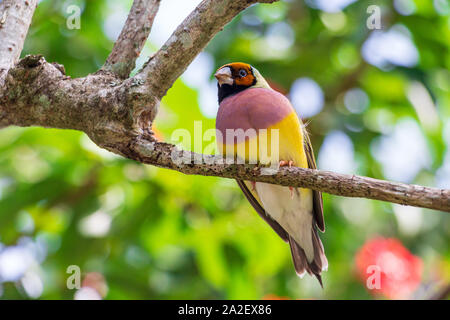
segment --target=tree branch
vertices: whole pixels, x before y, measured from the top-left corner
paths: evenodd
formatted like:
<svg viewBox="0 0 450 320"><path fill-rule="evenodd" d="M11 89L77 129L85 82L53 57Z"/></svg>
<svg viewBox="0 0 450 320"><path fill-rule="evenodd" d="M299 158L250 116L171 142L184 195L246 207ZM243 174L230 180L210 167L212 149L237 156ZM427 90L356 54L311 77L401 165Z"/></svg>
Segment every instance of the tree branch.
<svg viewBox="0 0 450 320"><path fill-rule="evenodd" d="M174 145L155 141L149 130L158 108L159 100L192 60L224 25L243 9L256 2L273 2L273 0L204 0L177 29L168 41L136 76L125 80L110 72L100 72L83 78L73 79L65 75L59 65L46 62L43 57L32 55L26 57L10 69L0 90L0 128L12 125L23 126L38 126L81 130L87 134L97 145L118 154L144 163L175 170L184 173L257 181L289 186L308 188L341 196L370 198L450 212L450 190L439 189L384 181L369 178L301 168L282 168L271 175L263 174L263 169L250 165L223 164L220 157L185 152L181 153ZM119 40L115 45L119 47L123 44ZM143 39L138 36L130 36L134 39ZM139 30L134 30L142 36Z"/></svg>
<svg viewBox="0 0 450 320"><path fill-rule="evenodd" d="M133 4L121 33L115 43L113 48L104 65L101 70L111 71L123 79L127 78L132 70L134 69L136 60L139 56L142 49L150 33L154 19L158 11L160 2L162 0L134 0Z"/></svg>
<svg viewBox="0 0 450 320"><path fill-rule="evenodd" d="M31 21L37 4L37 0L29 0L25 1L21 0L3 0L0 4L0 87L3 85L7 70L15 64L20 56Z"/></svg>
<svg viewBox="0 0 450 320"><path fill-rule="evenodd" d="M162 98L178 77L182 74L192 61L205 47L214 36L218 32L239 13L254 3L272 3L279 0L203 0L196 8L178 27L167 41L155 55L151 57L144 68L137 76L142 80L146 80L157 96Z"/></svg>
<svg viewBox="0 0 450 320"><path fill-rule="evenodd" d="M267 174L264 169L253 165L224 164L224 159L219 156L205 155L179 150L174 145L158 142L150 142L143 139L138 139L131 145L119 151L122 155L140 162L178 171L187 174L203 175L271 183L285 186L302 187L346 197L358 197L379 200L406 205L421 207L450 212L450 190L391 182L366 177L295 167L287 168L283 167L271 174Z"/></svg>

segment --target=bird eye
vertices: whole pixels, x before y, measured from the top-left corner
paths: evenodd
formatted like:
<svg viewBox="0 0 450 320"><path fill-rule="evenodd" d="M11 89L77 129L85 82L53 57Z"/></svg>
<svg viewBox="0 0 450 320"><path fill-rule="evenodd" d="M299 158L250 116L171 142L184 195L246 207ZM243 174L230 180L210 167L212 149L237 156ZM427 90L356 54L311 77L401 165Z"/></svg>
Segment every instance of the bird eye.
<svg viewBox="0 0 450 320"><path fill-rule="evenodd" d="M243 69L240 69L239 74L240 77L242 78L247 76L247 72Z"/></svg>

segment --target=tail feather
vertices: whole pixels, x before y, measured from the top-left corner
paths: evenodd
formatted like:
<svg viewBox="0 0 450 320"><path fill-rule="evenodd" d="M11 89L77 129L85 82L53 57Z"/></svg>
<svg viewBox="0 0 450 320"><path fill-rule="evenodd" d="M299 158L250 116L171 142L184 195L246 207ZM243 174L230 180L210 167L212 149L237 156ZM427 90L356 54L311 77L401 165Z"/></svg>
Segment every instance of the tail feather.
<svg viewBox="0 0 450 320"><path fill-rule="evenodd" d="M322 271L327 271L328 267L328 262L325 254L323 245L318 234L318 233L317 229L313 227L312 230L312 238L314 250L314 261L317 261L317 264L321 272Z"/></svg>
<svg viewBox="0 0 450 320"><path fill-rule="evenodd" d="M290 248L295 270L298 276L302 278L309 269L308 270L308 265L306 255L304 251L295 241L290 235L289 238L289 242Z"/></svg>
<svg viewBox="0 0 450 320"><path fill-rule="evenodd" d="M302 278L306 272L311 275L314 275L318 280L323 289L323 286L321 276L321 272L328 268L328 262L324 252L324 249L321 241L318 235L315 226L312 229L312 241L314 252L314 256L313 261L309 262L306 256L304 249L290 236L289 241L293 261L296 272Z"/></svg>

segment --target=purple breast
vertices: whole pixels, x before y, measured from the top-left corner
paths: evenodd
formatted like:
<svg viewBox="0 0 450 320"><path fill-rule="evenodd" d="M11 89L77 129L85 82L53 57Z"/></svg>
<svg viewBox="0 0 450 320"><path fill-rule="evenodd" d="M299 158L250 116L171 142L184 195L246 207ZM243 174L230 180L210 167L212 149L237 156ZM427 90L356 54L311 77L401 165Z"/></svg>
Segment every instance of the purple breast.
<svg viewBox="0 0 450 320"><path fill-rule="evenodd" d="M246 131L249 129L255 129L249 131L250 133L242 137L238 134L234 140L235 144L251 137L251 132L252 131L257 132L261 129L265 129L277 123L283 119L294 110L288 99L282 94L270 89L262 88L249 88L237 94L224 99L220 104L216 120L216 130L219 131L217 137L220 141L220 133L224 139L227 133L227 129L235 130L240 129ZM227 138L228 143L232 143Z"/></svg>

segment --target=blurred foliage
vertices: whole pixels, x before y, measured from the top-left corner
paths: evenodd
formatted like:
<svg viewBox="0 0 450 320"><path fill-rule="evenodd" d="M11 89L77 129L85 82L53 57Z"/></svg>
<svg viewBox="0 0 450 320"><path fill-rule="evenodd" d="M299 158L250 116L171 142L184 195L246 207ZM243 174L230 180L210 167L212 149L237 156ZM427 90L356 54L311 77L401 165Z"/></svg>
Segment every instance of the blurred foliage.
<svg viewBox="0 0 450 320"><path fill-rule="evenodd" d="M450 217L446 213L403 207L399 208L387 203L363 199L350 199L324 195L324 207L327 229L322 236L330 267L324 274L324 291L311 276L301 280L295 275L288 246L262 221L246 201L233 180L187 175L140 164L99 149L81 132L38 128L8 128L0 131L0 249L30 243L40 250L29 267L39 276L44 288L33 296L45 299L73 299L75 291L66 288L68 265L79 265L83 274L98 272L104 276L108 289L105 299L259 299L263 297L366 299L372 298L355 274L354 255L365 241L377 235L397 238L413 253L424 260L423 288L435 287L450 279ZM214 69L231 61L246 61L258 68L279 90L287 93L293 82L300 77L310 77L323 89L325 102L322 111L312 118L308 125L317 156L328 133L339 131L350 137L354 150L355 173L386 180L384 165L376 156L374 145L380 138L388 136L400 122L412 120L426 140L425 149L432 159L408 182L433 186L450 161L449 26L448 1L405 1L414 5L414 12L404 16L394 8L395 1L357 1L339 12L332 13L313 8L314 1L291 0L268 5L253 6L233 20L205 49L214 58ZM116 12L120 0L70 1L42 0L39 4L22 54L43 54L47 60L64 64L68 76L79 77L95 71L103 64L113 43L105 31L105 20ZM361 48L372 31L366 27L367 8L371 3L381 6L383 32L398 24L408 31L419 54L418 64L410 67L392 65L381 69L369 63L361 56ZM202 120L203 130L214 128L214 119L204 116L199 105L199 90L180 78L164 98L155 126L167 142L175 129L186 128L192 133L194 120ZM412 83L417 83L429 92L438 118L426 124L406 94ZM0 283L0 296L5 299L33 297L28 286L20 279ZM351 112L344 104L346 91L359 87L369 97L369 105L361 112ZM65 7L75 3L82 8L81 30L67 30ZM269 34L277 36L280 29L283 45L270 47ZM409 216L420 222L416 229L407 228ZM155 44L148 44L144 53L155 51Z"/></svg>

